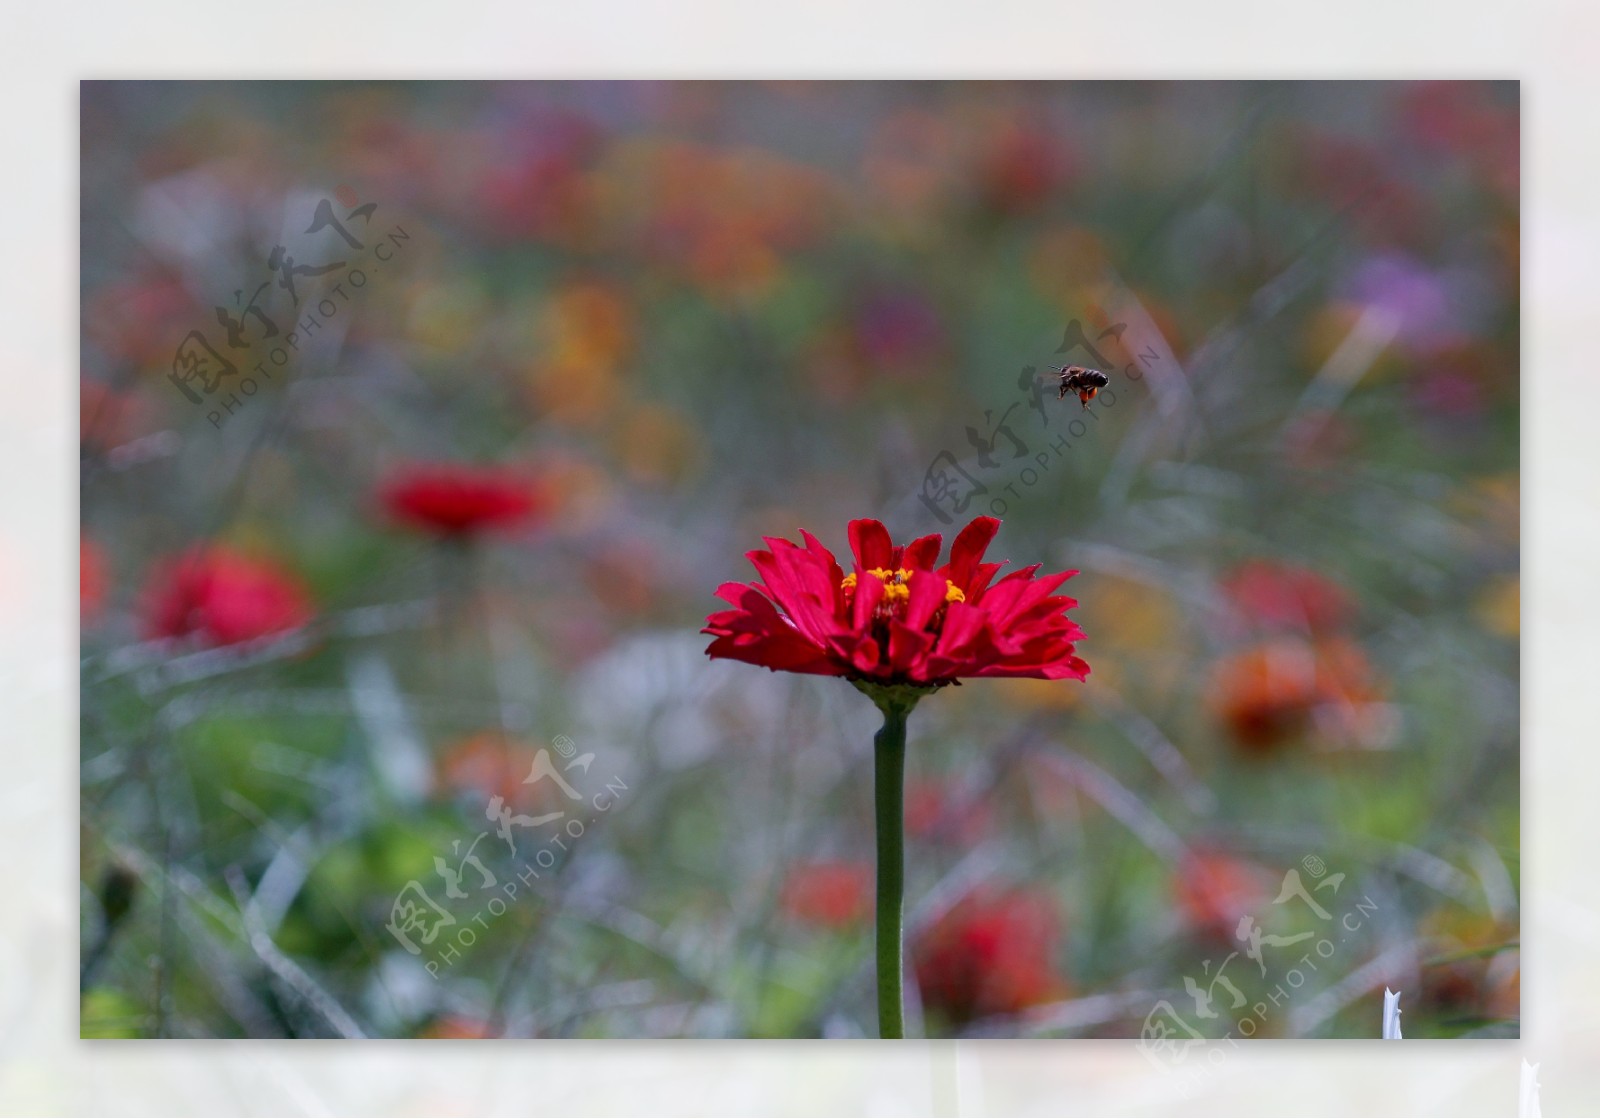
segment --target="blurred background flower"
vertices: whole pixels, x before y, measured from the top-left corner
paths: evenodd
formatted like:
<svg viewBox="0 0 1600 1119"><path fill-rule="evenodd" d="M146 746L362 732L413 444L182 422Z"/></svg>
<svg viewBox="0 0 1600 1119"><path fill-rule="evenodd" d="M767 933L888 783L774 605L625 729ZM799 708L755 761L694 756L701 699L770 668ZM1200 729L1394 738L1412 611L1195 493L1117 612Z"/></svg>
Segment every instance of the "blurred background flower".
<svg viewBox="0 0 1600 1119"><path fill-rule="evenodd" d="M918 939L911 951L917 984L925 1010L946 1020L946 1025L962 1025L984 1017L1019 1014L1029 1008L1064 997L1070 989L1058 971L1056 959L1061 950L1062 929L1051 899L1041 891L1013 890L981 890L966 897Z"/></svg>
<svg viewBox="0 0 1600 1119"><path fill-rule="evenodd" d="M314 615L308 594L297 578L272 560L247 556L225 545L200 545L158 567L146 592L145 634L152 638L195 638L208 645L227 645L268 637L305 625Z"/></svg>
<svg viewBox="0 0 1600 1119"><path fill-rule="evenodd" d="M507 528L527 521L540 507L532 484L497 468L450 463L446 464L413 464L401 468L382 485L381 502L390 517L409 526L444 537L468 537L484 531Z"/></svg>
<svg viewBox="0 0 1600 1119"><path fill-rule="evenodd" d="M833 861L808 863L794 867L785 878L780 895L780 904L785 914L800 922L826 929L850 929L863 925L873 909L873 868L870 863Z"/></svg>

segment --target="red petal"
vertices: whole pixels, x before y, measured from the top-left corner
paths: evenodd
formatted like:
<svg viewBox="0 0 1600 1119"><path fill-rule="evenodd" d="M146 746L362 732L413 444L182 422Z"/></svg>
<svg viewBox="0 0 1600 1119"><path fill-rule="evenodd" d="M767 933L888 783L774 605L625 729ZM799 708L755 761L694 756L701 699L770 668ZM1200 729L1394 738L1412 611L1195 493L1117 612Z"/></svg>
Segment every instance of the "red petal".
<svg viewBox="0 0 1600 1119"><path fill-rule="evenodd" d="M927 654L932 646L932 639L927 635L919 632L896 620L890 624L890 666L895 676L922 682L924 678L920 670L924 667Z"/></svg>
<svg viewBox="0 0 1600 1119"><path fill-rule="evenodd" d="M1001 522L993 517L983 516L976 518L961 530L952 545L950 561L944 573L947 577L971 597L970 585L987 548L999 529Z"/></svg>
<svg viewBox="0 0 1600 1119"><path fill-rule="evenodd" d="M920 538L905 546L898 566L914 570L932 570L938 557L943 537L939 534L931 534Z"/></svg>
<svg viewBox="0 0 1600 1119"><path fill-rule="evenodd" d="M774 547L772 552L752 551L748 556L762 576L768 591L792 622L814 642L821 645L836 628L832 590L826 590L826 605L822 599L826 580L817 569L817 560L788 541L774 538L768 542Z"/></svg>
<svg viewBox="0 0 1600 1119"><path fill-rule="evenodd" d="M849 523L849 538L859 573L876 568L888 568L892 566L894 551L890 534L882 523L873 519L858 519Z"/></svg>
<svg viewBox="0 0 1600 1119"><path fill-rule="evenodd" d="M802 641L795 643L775 639L746 641L739 638L722 636L715 639L705 651L712 658L731 659L753 664L773 670L822 675L845 675L845 668L820 653Z"/></svg>
<svg viewBox="0 0 1600 1119"><path fill-rule="evenodd" d="M859 577L854 597L852 626L858 634L864 634L869 630L874 612L884 596L884 585L881 579L871 574L863 573Z"/></svg>
<svg viewBox="0 0 1600 1119"><path fill-rule="evenodd" d="M851 657L852 662L859 671L870 674L877 674L881 655L878 643L873 639L869 637L863 639L856 645Z"/></svg>
<svg viewBox="0 0 1600 1119"><path fill-rule="evenodd" d="M909 585L910 592L904 619L905 624L916 631L924 629L936 611L945 601L949 589L945 578L928 571L914 568Z"/></svg>

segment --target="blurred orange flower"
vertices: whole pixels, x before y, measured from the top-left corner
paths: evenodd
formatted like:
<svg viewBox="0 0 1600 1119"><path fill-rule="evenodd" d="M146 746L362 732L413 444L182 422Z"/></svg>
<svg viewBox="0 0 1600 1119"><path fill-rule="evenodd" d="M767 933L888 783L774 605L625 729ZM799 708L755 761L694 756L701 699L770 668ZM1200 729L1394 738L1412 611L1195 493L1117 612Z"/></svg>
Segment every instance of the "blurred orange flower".
<svg viewBox="0 0 1600 1119"><path fill-rule="evenodd" d="M449 791L490 797L498 796L508 803L525 807L535 786L522 784L535 763L538 751L535 747L515 739L497 728L477 732L450 743L438 759L437 770L439 784Z"/></svg>
<svg viewBox="0 0 1600 1119"><path fill-rule="evenodd" d="M1215 849L1195 848L1188 852L1174 877L1173 892L1179 909L1192 930L1202 936L1232 942L1240 918L1255 913L1270 900L1271 881L1265 868Z"/></svg>
<svg viewBox="0 0 1600 1119"><path fill-rule="evenodd" d="M498 1036L486 1021L460 1015L446 1014L433 1020L417 1034L417 1038L458 1040L469 1039L490 1039Z"/></svg>
<svg viewBox="0 0 1600 1119"><path fill-rule="evenodd" d="M954 135L947 118L939 114L919 109L904 109L886 116L873 131L862 158L863 177L883 205L883 221L902 223L908 233L919 228L925 236L934 223L914 219L936 208L947 185L955 154Z"/></svg>
<svg viewBox="0 0 1600 1119"><path fill-rule="evenodd" d="M634 312L624 296L608 284L586 281L567 284L550 297L538 312L536 344L541 352L527 371L535 409L555 422L582 427L598 424L622 396L626 363L634 348Z"/></svg>
<svg viewBox="0 0 1600 1119"><path fill-rule="evenodd" d="M1342 744L1375 745L1387 722L1376 708L1380 696L1370 664L1358 645L1344 638L1329 638L1313 641L1280 636L1224 658L1214 671L1208 692L1212 709L1230 731L1236 745L1246 753L1268 754L1315 729L1320 735Z"/></svg>
<svg viewBox="0 0 1600 1119"><path fill-rule="evenodd" d="M783 255L811 244L830 226L843 191L822 170L756 150L672 141L623 145L614 174L638 186L637 196L645 202L645 212L638 215L639 241L653 258L687 278L707 296L718 299L761 298L783 271Z"/></svg>

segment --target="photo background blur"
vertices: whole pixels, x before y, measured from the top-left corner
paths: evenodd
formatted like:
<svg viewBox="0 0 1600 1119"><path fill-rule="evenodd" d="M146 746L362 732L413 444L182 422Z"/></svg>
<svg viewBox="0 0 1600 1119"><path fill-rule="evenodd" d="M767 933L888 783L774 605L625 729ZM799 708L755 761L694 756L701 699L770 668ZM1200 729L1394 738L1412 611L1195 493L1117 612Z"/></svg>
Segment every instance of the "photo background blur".
<svg viewBox="0 0 1600 1119"><path fill-rule="evenodd" d="M754 578L743 552L806 527L839 553L848 519L877 515L901 538L1001 515L994 557L1071 569L1089 682L975 681L922 704L911 721L907 804L910 1027L932 1035L1144 1037L1153 1059L1177 1066L1195 1037L1377 1037L1385 985L1402 991L1405 1036L1516 1036L1518 1025L1519 120L1515 83L1116 84L730 83L340 84L85 83L82 87L82 1031L85 1036L850 1037L873 1035L871 704L841 682L706 660L699 631L719 582ZM1056 398L1050 365L1097 364L1112 380L1089 410Z"/></svg>

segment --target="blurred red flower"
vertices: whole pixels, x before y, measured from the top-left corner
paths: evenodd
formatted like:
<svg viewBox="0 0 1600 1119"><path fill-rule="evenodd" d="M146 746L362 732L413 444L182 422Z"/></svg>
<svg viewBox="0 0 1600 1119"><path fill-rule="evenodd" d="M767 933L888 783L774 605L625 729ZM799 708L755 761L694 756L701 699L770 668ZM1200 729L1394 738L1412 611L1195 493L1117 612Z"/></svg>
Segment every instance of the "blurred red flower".
<svg viewBox="0 0 1600 1119"><path fill-rule="evenodd" d="M144 616L146 635L151 638L200 637L206 644L219 646L243 642L291 630L307 623L314 614L310 599L300 582L280 566L268 560L249 557L222 545L200 545L157 569L146 591Z"/></svg>
<svg viewBox="0 0 1600 1119"><path fill-rule="evenodd" d="M855 337L867 367L883 375L909 379L927 376L943 345L943 331L936 308L926 299L915 293L885 291L868 296L860 305L855 317Z"/></svg>
<svg viewBox="0 0 1600 1119"><path fill-rule="evenodd" d="M1239 611L1252 623L1260 627L1297 629L1308 633L1325 631L1343 624L1352 615L1352 604L1346 592L1331 580L1309 569L1263 560L1252 560L1238 566L1222 583L1223 591Z"/></svg>
<svg viewBox="0 0 1600 1119"><path fill-rule="evenodd" d="M1231 942L1240 918L1254 914L1269 901L1269 886L1266 869L1219 851L1193 848L1185 857L1174 881L1174 895L1179 909L1192 929L1197 933Z"/></svg>
<svg viewBox="0 0 1600 1119"><path fill-rule="evenodd" d="M135 393L120 391L101 381L85 379L80 384L80 441L84 448L104 452L143 434L150 424L148 401Z"/></svg>
<svg viewBox="0 0 1600 1119"><path fill-rule="evenodd" d="M1302 130L1295 143L1299 150L1289 166L1289 181L1309 197L1317 199L1332 210L1348 212L1354 230L1368 242L1385 245L1405 243L1415 238L1418 230L1425 227L1425 204L1419 191L1395 172L1391 148L1309 128Z"/></svg>
<svg viewBox="0 0 1600 1119"><path fill-rule="evenodd" d="M935 568L942 538L936 533L897 547L880 521L856 519L848 527L856 568L847 576L831 553L803 529L804 548L782 538L764 538L770 549L746 553L764 581L748 584L724 583L716 593L735 608L710 615L702 632L714 636L706 654L782 670L891 684L940 685L965 677L1022 677L1086 679L1090 666L1075 655L1074 643L1085 635L1063 612L1076 606L1076 600L1051 593L1076 571L1035 577L1040 564L1016 571L990 585L1003 563L985 563L982 558L1001 523L992 517L978 517L957 535L948 564Z"/></svg>
<svg viewBox="0 0 1600 1119"><path fill-rule="evenodd" d="M169 366L174 352L197 316L203 313L177 275L152 272L123 278L99 288L87 299L84 320L90 339L111 358L141 366Z"/></svg>
<svg viewBox="0 0 1600 1119"><path fill-rule="evenodd" d="M1497 103L1487 87L1478 83L1438 81L1402 84L1398 108L1404 141L1433 153L1445 152L1462 158L1478 169L1490 185L1514 196L1520 181L1520 120L1515 104Z"/></svg>
<svg viewBox="0 0 1600 1119"><path fill-rule="evenodd" d="M1213 673L1210 695L1213 709L1226 725L1241 749L1253 753L1268 753L1316 726L1337 739L1371 739L1380 736L1382 725L1364 714L1379 699L1369 662L1359 647L1347 639L1333 638L1309 642L1283 636L1224 658Z"/></svg>
<svg viewBox="0 0 1600 1119"><path fill-rule="evenodd" d="M540 240L566 245L579 246L592 233L598 212L591 166L603 149L604 137L599 125L577 114L561 112L532 112L515 128L503 134L501 142L509 151L481 171L477 192L481 220L487 220L489 229L498 237Z"/></svg>
<svg viewBox="0 0 1600 1119"><path fill-rule="evenodd" d="M873 867L865 863L842 861L820 861L798 865L790 871L781 887L779 904L785 914L802 923L830 929L849 928L864 920L873 910Z"/></svg>
<svg viewBox="0 0 1600 1119"><path fill-rule="evenodd" d="M912 950L913 965L924 1007L958 1025L988 1016L1020 1013L1028 1007L1066 997L1068 986L1056 969L1054 959L1061 937L1061 925L1052 901L1041 893L1021 890L1002 892L982 890L967 896L917 939Z"/></svg>
<svg viewBox="0 0 1600 1119"><path fill-rule="evenodd" d="M997 212L1012 216L1023 216L1042 209L1052 196L1071 176L1072 169L1067 151L1050 133L1041 128L1012 126L1000 129L988 142L981 155L978 170L978 188L985 205Z"/></svg>
<svg viewBox="0 0 1600 1119"><path fill-rule="evenodd" d="M88 538L80 538L80 624L85 624L96 618L103 608L109 587L109 575L103 550Z"/></svg>
<svg viewBox="0 0 1600 1119"><path fill-rule="evenodd" d="M1315 490L1324 491L1331 489L1340 476L1337 472L1359 443L1360 435L1355 425L1343 416L1327 410L1309 409L1285 426L1283 446L1285 460L1290 467L1306 475L1305 482Z"/></svg>
<svg viewBox="0 0 1600 1119"><path fill-rule="evenodd" d="M989 827L992 813L984 800L968 798L953 782L930 778L911 781L906 788L904 806L905 825L908 834L918 839L944 839L959 844L974 844Z"/></svg>
<svg viewBox="0 0 1600 1119"><path fill-rule="evenodd" d="M455 463L412 464L397 471L381 488L381 503L392 518L411 527L445 537L466 537L488 530L508 527L530 519L543 508L542 497L531 483L500 468Z"/></svg>

